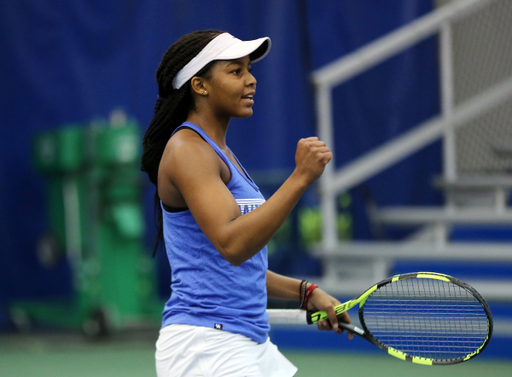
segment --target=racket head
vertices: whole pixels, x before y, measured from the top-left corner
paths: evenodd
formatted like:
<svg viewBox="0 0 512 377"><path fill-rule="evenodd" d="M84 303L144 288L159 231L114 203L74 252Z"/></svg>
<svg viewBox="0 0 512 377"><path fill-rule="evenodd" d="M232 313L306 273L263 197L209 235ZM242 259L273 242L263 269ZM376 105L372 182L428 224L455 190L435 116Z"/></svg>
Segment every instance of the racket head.
<svg viewBox="0 0 512 377"><path fill-rule="evenodd" d="M359 307L359 318L368 340L391 355L403 360L426 365L444 365L460 363L469 360L482 352L490 341L493 329L492 315L489 306L480 294L466 283L448 275L429 272L418 272L393 276L378 283L373 291Z"/></svg>

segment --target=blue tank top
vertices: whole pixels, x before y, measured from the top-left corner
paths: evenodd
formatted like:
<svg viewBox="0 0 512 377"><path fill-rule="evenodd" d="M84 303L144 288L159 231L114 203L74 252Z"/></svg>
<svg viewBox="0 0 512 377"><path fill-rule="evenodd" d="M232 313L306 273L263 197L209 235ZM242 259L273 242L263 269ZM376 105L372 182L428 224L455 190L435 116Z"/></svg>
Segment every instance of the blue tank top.
<svg viewBox="0 0 512 377"><path fill-rule="evenodd" d="M162 327L172 324L186 324L214 328L244 335L259 343L265 343L270 328L268 323L266 281L266 272L268 268L267 249L266 247L253 257L237 267L229 263L215 248L201 230L189 210L171 213L162 208L164 237L167 255L172 269L171 283L172 293L164 308ZM231 192L240 208L242 215L256 208L266 201L255 184L236 167L215 143L203 130L193 123L186 122L176 129L190 128L199 134L216 152L229 168L231 177L227 187Z"/></svg>

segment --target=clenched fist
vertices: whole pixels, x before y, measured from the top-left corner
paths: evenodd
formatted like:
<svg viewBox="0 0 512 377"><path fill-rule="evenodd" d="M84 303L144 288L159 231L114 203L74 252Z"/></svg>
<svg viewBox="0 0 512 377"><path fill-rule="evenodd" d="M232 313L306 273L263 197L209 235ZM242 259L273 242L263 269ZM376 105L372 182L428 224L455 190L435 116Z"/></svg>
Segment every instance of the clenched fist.
<svg viewBox="0 0 512 377"><path fill-rule="evenodd" d="M295 159L296 163L296 172L305 178L307 183L310 184L319 178L323 172L327 164L331 160L333 156L329 149L324 142L319 140L318 137L310 137L299 140L297 147Z"/></svg>

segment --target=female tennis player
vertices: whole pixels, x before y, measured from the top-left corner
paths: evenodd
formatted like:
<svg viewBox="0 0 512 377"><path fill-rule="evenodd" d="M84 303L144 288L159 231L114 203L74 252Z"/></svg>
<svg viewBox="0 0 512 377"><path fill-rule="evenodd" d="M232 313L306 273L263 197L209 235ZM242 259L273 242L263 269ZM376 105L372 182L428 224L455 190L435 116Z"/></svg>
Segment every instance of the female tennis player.
<svg viewBox="0 0 512 377"><path fill-rule="evenodd" d="M322 173L332 155L325 143L314 137L299 140L296 152L296 169L273 196L265 200L256 185L226 144L226 135L231 117L243 118L252 116L256 90L256 79L251 73L251 64L265 57L270 50L271 42L268 37L244 42L227 33L213 30L188 33L170 47L163 57L156 73L159 93L154 116L143 139L142 168L156 186L155 200L159 229L172 270L171 295L164 308L162 326L156 346L156 368L158 377L181 376L293 376L297 370L268 339L267 296L299 301L302 308L327 311L330 320L318 322L318 329L341 332L334 310L339 301L308 282L282 276L268 270L266 245L288 216L304 192ZM351 323L346 313L338 319Z"/></svg>

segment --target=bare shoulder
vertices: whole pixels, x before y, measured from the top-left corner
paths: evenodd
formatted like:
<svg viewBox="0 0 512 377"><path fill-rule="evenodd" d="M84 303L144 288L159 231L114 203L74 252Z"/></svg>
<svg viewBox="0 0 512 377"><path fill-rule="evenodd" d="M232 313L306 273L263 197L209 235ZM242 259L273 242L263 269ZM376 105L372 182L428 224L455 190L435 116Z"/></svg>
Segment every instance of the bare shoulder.
<svg viewBox="0 0 512 377"><path fill-rule="evenodd" d="M184 128L186 129L181 129L172 136L169 140L166 147L166 152L171 151L175 151L179 149L196 148L208 150L211 148L200 135L196 132L190 129Z"/></svg>
<svg viewBox="0 0 512 377"><path fill-rule="evenodd" d="M217 155L211 146L199 135L195 131L188 129L182 129L172 136L169 140L164 151L160 164L159 175L162 174L170 178L177 174L190 173L204 173L205 170L213 170L218 172L219 166Z"/></svg>

